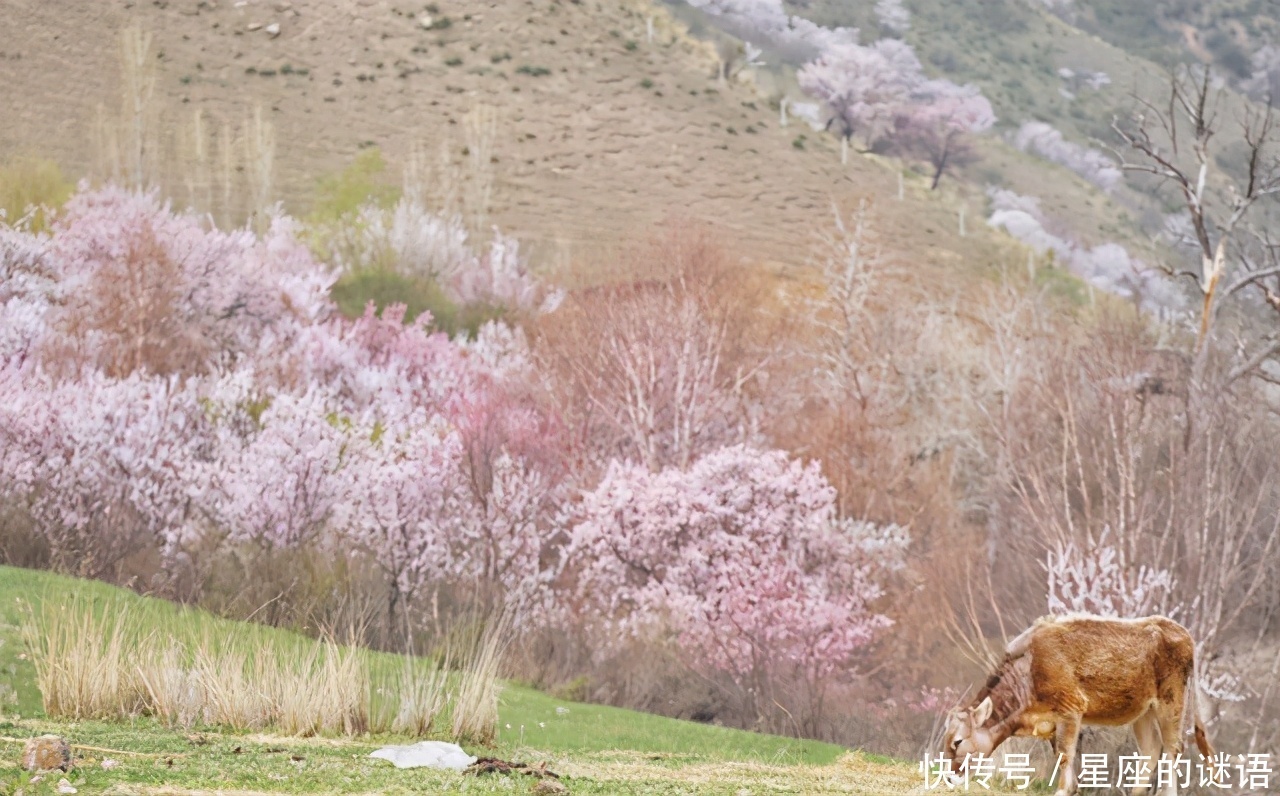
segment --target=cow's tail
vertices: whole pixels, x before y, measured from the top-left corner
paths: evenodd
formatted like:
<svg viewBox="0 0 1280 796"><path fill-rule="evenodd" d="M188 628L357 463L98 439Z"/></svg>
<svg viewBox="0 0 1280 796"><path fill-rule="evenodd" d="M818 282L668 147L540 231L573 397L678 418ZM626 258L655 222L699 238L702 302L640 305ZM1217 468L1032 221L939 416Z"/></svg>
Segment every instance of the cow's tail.
<svg viewBox="0 0 1280 796"><path fill-rule="evenodd" d="M1194 661L1189 673L1184 704L1183 729L1184 736L1193 733L1196 745L1202 756L1206 759L1211 758L1215 752L1207 736L1200 711L1201 691L1196 673Z"/></svg>

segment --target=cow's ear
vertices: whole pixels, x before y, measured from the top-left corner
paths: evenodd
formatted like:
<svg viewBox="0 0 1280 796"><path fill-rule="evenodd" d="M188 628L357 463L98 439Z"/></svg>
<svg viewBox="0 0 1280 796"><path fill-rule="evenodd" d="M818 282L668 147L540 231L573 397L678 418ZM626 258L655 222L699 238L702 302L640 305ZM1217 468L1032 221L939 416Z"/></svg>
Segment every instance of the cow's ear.
<svg viewBox="0 0 1280 796"><path fill-rule="evenodd" d="M973 720L975 727L980 727L989 719L993 710L993 704L990 697L986 697L977 707L973 709Z"/></svg>

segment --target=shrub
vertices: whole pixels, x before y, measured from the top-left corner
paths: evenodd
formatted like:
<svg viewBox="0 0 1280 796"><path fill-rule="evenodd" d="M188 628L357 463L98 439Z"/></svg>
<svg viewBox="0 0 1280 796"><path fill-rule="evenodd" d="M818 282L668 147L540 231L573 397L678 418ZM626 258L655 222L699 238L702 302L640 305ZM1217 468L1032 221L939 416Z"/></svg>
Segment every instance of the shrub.
<svg viewBox="0 0 1280 796"><path fill-rule="evenodd" d="M360 207L370 203L380 207L392 207L399 198L399 189L385 181L386 163L378 147L370 147L361 152L348 167L336 175L322 178L317 183L316 194L308 221L311 226L321 226L337 222L357 212Z"/></svg>
<svg viewBox="0 0 1280 796"><path fill-rule="evenodd" d="M73 187L64 177L57 164L49 160L28 157L15 159L0 167L0 214L4 223L13 224L30 212L30 230L38 232L46 230L50 220L50 211L57 211L71 195Z"/></svg>
<svg viewBox="0 0 1280 796"><path fill-rule="evenodd" d="M406 275L386 267L361 269L347 272L334 285L332 296L340 310L349 318L357 318L364 314L366 308L371 302L379 313L392 304L406 305L405 319L411 321L428 311L436 326L451 333L457 332L458 308L444 293L437 283L430 279Z"/></svg>

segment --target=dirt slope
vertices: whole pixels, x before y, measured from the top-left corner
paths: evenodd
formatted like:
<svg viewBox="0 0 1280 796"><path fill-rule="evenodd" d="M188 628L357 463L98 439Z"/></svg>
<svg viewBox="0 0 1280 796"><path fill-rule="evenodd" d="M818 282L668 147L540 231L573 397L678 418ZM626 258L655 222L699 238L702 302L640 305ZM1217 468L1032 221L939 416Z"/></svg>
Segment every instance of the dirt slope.
<svg viewBox="0 0 1280 796"><path fill-rule="evenodd" d="M0 155L28 151L56 158L74 173L102 173L97 114L118 112L122 95L120 31L132 23L152 32L157 75L154 96L165 155L161 183L180 203L218 194L222 144L215 138L224 123L241 137L257 104L275 131L273 195L304 213L317 178L346 166L363 146L378 145L394 167L405 164L415 144L434 162L443 142L455 164L464 164L465 117L479 102L499 111L492 156L492 221L532 244L545 262L583 256L666 216L696 217L715 223L748 255L782 269L804 262L814 231L829 226L833 201L846 208L865 195L881 205L882 229L905 260L950 271L960 261L979 267L999 259L1002 244L981 225L981 195L968 197L968 238L959 238L956 196L927 192L922 179L908 178L906 201L898 201L897 166L858 156L843 168L832 139L794 122L782 129L776 109L748 83L718 84L713 55L661 9L645 1L610 3L570 0L414 3L383 0L317 0L291 3L262 0L94 0L9 0L0 32L0 84L6 87L7 122L0 126ZM190 133L197 109L203 114L205 165L197 167ZM245 180L244 163L237 159L236 180ZM649 42L646 23L653 16L655 37Z"/></svg>

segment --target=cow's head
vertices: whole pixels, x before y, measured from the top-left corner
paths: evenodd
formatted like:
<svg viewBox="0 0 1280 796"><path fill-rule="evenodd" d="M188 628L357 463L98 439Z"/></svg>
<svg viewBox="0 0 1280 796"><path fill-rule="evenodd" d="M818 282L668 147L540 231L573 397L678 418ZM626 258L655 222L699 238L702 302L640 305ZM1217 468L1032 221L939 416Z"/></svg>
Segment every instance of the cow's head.
<svg viewBox="0 0 1280 796"><path fill-rule="evenodd" d="M991 732L984 726L992 714L993 704L989 696L976 706L969 708L959 707L954 709L948 714L943 743L943 754L950 763L952 772L959 772L964 770L967 757L974 755L991 756L995 745Z"/></svg>

